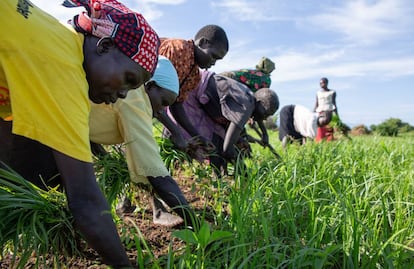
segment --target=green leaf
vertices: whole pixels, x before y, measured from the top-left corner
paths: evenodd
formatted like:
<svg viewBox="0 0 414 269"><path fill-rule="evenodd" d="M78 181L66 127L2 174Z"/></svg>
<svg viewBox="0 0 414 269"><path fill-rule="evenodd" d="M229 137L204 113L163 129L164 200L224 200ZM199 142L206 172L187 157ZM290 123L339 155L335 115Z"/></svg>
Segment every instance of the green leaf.
<svg viewBox="0 0 414 269"><path fill-rule="evenodd" d="M228 231L223 231L219 230L217 231L213 231L213 232L210 237L210 241L209 243L219 240L231 237L233 236L233 233Z"/></svg>
<svg viewBox="0 0 414 269"><path fill-rule="evenodd" d="M182 240L187 243L193 244L197 244L198 243L196 234L193 231L186 229L183 230L175 231L171 234L174 236Z"/></svg>
<svg viewBox="0 0 414 269"><path fill-rule="evenodd" d="M203 249L204 248L211 242L209 242L210 236L210 228L209 226L205 221L198 232L198 235L199 243Z"/></svg>

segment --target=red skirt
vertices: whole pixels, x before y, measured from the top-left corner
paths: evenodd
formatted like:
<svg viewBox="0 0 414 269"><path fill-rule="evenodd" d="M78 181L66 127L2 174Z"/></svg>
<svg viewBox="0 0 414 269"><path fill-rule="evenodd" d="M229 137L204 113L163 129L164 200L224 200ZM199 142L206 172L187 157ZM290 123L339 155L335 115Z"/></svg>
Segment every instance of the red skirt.
<svg viewBox="0 0 414 269"><path fill-rule="evenodd" d="M317 134L315 140L317 142L319 142L323 140L330 141L334 140L334 131L332 127L324 126L322 127L318 127L317 130Z"/></svg>

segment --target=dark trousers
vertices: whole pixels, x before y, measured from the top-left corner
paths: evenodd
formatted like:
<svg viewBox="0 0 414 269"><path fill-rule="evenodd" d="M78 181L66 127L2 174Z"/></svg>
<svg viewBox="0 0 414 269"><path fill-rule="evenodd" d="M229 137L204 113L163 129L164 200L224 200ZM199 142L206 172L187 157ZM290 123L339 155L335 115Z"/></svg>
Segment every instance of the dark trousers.
<svg viewBox="0 0 414 269"><path fill-rule="evenodd" d="M12 134L12 121L5 121L0 118L0 168L6 169L8 167L15 171L23 177L43 189L46 189L46 185L53 187L61 183L59 174L52 151L50 148L36 141L19 135Z"/></svg>

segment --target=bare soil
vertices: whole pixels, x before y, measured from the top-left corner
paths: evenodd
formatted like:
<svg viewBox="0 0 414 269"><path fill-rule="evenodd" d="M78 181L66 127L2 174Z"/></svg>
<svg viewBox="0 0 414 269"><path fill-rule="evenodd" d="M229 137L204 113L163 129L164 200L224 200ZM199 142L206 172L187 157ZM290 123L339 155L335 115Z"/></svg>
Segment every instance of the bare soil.
<svg viewBox="0 0 414 269"><path fill-rule="evenodd" d="M123 226L117 227L122 237L126 237L128 233L133 241L133 236L139 234L136 229L138 228L148 247L154 256L159 259L168 254L170 243L174 251L178 251L184 247L184 243L176 238L172 237L172 232L177 229L160 226L153 223L152 210L148 201L148 194L143 191L138 191L134 203L138 208L132 213L126 213L121 216L123 219ZM205 191L201 190L200 184L196 184L191 177L180 176L175 178L189 202L198 213L206 210L206 203L208 199L208 195ZM93 269L108 268L106 265L102 264L99 256L93 249L85 247L84 257L59 257L59 263L63 268L74 269ZM34 254L29 263L24 268L54 268L53 263L54 257L43 257L46 261L47 267L35 267L36 258ZM138 269L138 265L136 264L138 252L134 243L127 247L127 252L133 264ZM0 269L12 268L12 253L0 259ZM148 251L144 251L142 255L149 255ZM141 244L141 248L145 249L145 245Z"/></svg>

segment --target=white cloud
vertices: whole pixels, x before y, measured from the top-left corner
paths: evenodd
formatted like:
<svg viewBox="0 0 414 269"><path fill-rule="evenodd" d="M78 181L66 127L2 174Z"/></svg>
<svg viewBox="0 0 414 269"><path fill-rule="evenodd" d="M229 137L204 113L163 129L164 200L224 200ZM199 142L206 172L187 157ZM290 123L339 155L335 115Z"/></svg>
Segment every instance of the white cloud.
<svg viewBox="0 0 414 269"><path fill-rule="evenodd" d="M56 18L61 21L65 22L69 19L70 19L75 15L76 15L85 10L83 7L67 8L62 5L63 1L63 0L59 1L41 0L32 0L33 3L40 8Z"/></svg>
<svg viewBox="0 0 414 269"><path fill-rule="evenodd" d="M307 18L306 22L316 25L322 29L343 34L346 40L350 40L354 42L368 44L376 43L382 40L389 39L397 35L406 34L413 31L412 27L414 23L413 14L414 8L411 0L381 0L377 1L357 0L352 1L343 1L344 4L337 7L330 7L324 10L325 13L312 16Z"/></svg>
<svg viewBox="0 0 414 269"><path fill-rule="evenodd" d="M186 0L142 0L138 2L147 3L149 3L161 5L179 5L184 3L188 1ZM130 3L134 1L126 1L126 3Z"/></svg>
<svg viewBox="0 0 414 269"><path fill-rule="evenodd" d="M282 10L286 10L288 3L283 1L273 0L252 1L246 0L223 0L211 2L211 5L215 8L221 9L221 13L226 17L231 17L232 20L257 22L276 21L281 21L292 20L292 18L285 13L281 12Z"/></svg>
<svg viewBox="0 0 414 269"><path fill-rule="evenodd" d="M131 9L140 13L144 16L146 20L150 21L158 19L162 17L164 13L156 5L177 5L182 4L186 2L186 0L151 0L133 1L129 1L121 1L124 5ZM65 21L71 18L75 15L83 11L86 11L84 7L73 8L69 8L62 6L63 0L58 1L42 0L31 0L35 5L52 15L61 21Z"/></svg>
<svg viewBox="0 0 414 269"><path fill-rule="evenodd" d="M187 2L187 0L146 0L134 1L128 0L130 1L120 1L123 3L131 9L136 11L140 13L144 16L147 21L154 21L163 17L164 13L158 6L165 5L179 5L183 4Z"/></svg>
<svg viewBox="0 0 414 269"><path fill-rule="evenodd" d="M397 77L414 75L414 56L409 57L373 59L369 60L357 59L354 61L347 60L347 55L344 50L340 49L326 52L322 52L318 55L314 53L298 52L290 52L281 55L276 58L278 68L277 73L276 80L281 81L295 81L317 77L321 74L326 74L326 76L347 77L376 76L379 79L389 79Z"/></svg>

